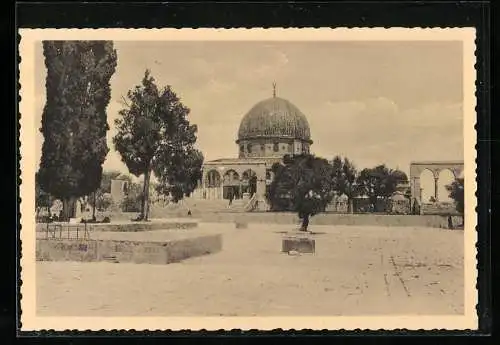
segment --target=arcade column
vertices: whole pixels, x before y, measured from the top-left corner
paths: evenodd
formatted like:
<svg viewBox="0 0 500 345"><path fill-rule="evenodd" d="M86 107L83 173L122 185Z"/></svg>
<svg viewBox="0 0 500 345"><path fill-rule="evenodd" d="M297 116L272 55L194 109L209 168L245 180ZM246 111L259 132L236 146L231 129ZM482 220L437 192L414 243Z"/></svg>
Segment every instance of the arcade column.
<svg viewBox="0 0 500 345"><path fill-rule="evenodd" d="M440 200L438 198L438 189L439 177L435 176L437 177L434 177L435 182L434 187L434 197L436 201Z"/></svg>
<svg viewBox="0 0 500 345"><path fill-rule="evenodd" d="M265 178L258 178L257 180L256 193L260 196L265 196L266 185L266 181Z"/></svg>
<svg viewBox="0 0 500 345"><path fill-rule="evenodd" d="M418 177L414 177L412 182L411 189L412 200L410 201L412 202L411 206L412 210L414 208L415 200L418 200L419 204L421 203L421 195L420 178Z"/></svg>
<svg viewBox="0 0 500 345"><path fill-rule="evenodd" d="M259 167L256 172L257 177L256 188L256 192L260 197L264 197L265 196L266 188L266 171L265 166L259 166Z"/></svg>

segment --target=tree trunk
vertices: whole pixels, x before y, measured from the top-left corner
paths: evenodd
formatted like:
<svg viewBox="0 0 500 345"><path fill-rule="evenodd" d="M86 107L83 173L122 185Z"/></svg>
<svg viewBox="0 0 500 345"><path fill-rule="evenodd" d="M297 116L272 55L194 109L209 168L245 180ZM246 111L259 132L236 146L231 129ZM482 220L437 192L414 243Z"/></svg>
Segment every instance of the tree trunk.
<svg viewBox="0 0 500 345"><path fill-rule="evenodd" d="M352 214L353 212L353 200L350 196L348 199L348 213Z"/></svg>
<svg viewBox="0 0 500 345"><path fill-rule="evenodd" d="M143 193L143 197L141 209L142 220L146 221L148 220L149 206L149 193L150 175L150 171L149 169L145 172L144 176Z"/></svg>
<svg viewBox="0 0 500 345"><path fill-rule="evenodd" d="M76 202L75 198L70 197L68 198L64 198L63 201L63 208L62 213L63 217L63 221L68 221L75 216L75 202Z"/></svg>
<svg viewBox="0 0 500 345"><path fill-rule="evenodd" d="M306 232L308 230L309 220L309 214L304 214L302 220L302 225L300 230Z"/></svg>
<svg viewBox="0 0 500 345"><path fill-rule="evenodd" d="M377 197L376 196L374 197L370 197L370 213L372 213L376 212Z"/></svg>
<svg viewBox="0 0 500 345"><path fill-rule="evenodd" d="M93 205L92 216L92 220L95 220L96 218L95 214L96 210L96 191L94 191L93 196Z"/></svg>

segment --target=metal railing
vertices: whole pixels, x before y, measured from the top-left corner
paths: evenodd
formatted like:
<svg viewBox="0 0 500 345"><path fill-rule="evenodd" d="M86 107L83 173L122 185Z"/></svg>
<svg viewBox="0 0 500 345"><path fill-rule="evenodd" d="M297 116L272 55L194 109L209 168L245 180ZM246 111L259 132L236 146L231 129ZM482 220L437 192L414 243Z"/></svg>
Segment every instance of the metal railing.
<svg viewBox="0 0 500 345"><path fill-rule="evenodd" d="M91 230L91 226L87 225L87 223L75 224L47 223L45 230L45 239L59 239L86 240L90 239Z"/></svg>

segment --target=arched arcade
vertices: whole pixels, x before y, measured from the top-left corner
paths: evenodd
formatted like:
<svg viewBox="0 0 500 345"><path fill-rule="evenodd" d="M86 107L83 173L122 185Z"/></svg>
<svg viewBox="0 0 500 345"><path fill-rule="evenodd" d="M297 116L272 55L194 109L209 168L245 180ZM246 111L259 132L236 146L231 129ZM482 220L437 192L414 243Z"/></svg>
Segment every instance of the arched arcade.
<svg viewBox="0 0 500 345"><path fill-rule="evenodd" d="M412 200L411 201L411 206L413 210L418 209L420 213L422 203L450 201L446 190L446 185L448 185L461 175L464 169L464 165L463 161L423 161L421 162L412 162L410 165L410 184Z"/></svg>

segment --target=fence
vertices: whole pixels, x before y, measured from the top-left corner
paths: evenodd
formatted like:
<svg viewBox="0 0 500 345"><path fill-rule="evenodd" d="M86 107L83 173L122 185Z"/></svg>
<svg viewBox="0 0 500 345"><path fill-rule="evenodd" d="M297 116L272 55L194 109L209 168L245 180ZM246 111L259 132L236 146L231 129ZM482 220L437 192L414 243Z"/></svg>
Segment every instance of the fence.
<svg viewBox="0 0 500 345"><path fill-rule="evenodd" d="M47 223L45 230L45 239L72 239L89 240L91 236L90 235L92 230L91 226L86 223L78 224L67 224L51 223Z"/></svg>

